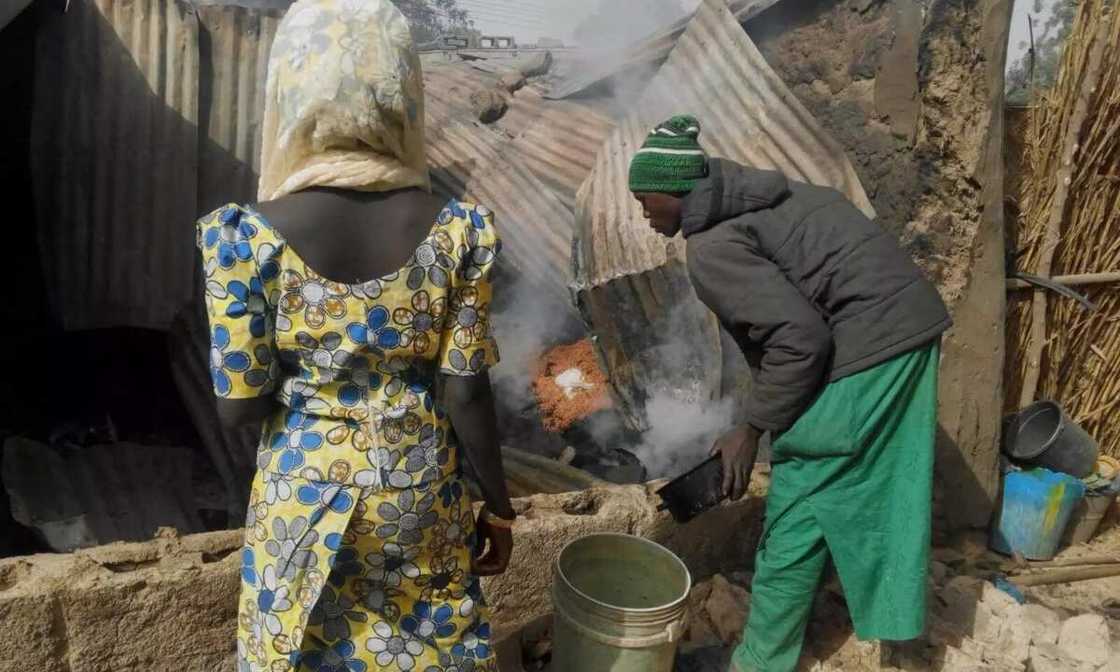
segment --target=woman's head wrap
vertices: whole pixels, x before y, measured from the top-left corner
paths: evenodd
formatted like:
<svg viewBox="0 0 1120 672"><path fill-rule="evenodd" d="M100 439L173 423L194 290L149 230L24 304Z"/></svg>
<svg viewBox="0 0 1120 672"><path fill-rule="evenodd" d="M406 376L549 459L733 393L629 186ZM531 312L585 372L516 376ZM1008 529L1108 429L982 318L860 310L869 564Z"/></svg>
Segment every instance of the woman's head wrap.
<svg viewBox="0 0 1120 672"><path fill-rule="evenodd" d="M424 148L424 115L422 70L406 19L389 0L302 0L293 4L279 26L270 56L262 134L261 174L258 197L263 202L313 186L332 187L366 191L385 191L409 187L430 188Z"/></svg>

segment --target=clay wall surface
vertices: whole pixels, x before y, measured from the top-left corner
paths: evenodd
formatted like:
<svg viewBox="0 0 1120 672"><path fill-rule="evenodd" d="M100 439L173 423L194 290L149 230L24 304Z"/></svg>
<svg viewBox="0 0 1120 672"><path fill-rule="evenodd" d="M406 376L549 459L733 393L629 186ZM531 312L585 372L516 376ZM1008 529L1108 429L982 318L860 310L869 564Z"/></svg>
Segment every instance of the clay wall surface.
<svg viewBox="0 0 1120 672"><path fill-rule="evenodd" d="M980 527L989 521L998 480L997 461L1002 392L1004 284L1003 235L1003 73L1011 6L1006 0L813 0L780 3L745 24L769 64L811 113L844 148L884 228L892 232L937 285L954 318L955 326L943 339L938 444L938 511L945 528Z"/></svg>

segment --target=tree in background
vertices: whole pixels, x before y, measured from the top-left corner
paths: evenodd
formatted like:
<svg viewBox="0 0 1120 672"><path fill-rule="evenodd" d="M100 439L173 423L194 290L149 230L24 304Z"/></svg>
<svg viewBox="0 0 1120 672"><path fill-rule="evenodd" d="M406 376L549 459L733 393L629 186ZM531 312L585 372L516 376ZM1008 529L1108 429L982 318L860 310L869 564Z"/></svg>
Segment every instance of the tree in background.
<svg viewBox="0 0 1120 672"><path fill-rule="evenodd" d="M624 46L648 36L678 20L684 13L684 9L679 0L646 0L642 3L618 2L618 0L602 0L598 10L580 23L573 32L573 38L582 46L592 48L603 48Z"/></svg>
<svg viewBox="0 0 1120 672"><path fill-rule="evenodd" d="M469 12L459 6L457 0L392 0L410 22L414 40L420 44L431 42L445 35L458 35L467 36L475 33L474 22L469 16Z"/></svg>
<svg viewBox="0 0 1120 672"><path fill-rule="evenodd" d="M1063 47L1067 41L1078 6L1078 0L1053 0L1051 14L1041 26L1036 20L1034 27L1034 44L1033 55L1029 43L1021 43L1018 47L1027 49L1023 56L1011 65L1006 74L1006 100L1009 104L1024 105L1031 103L1032 84L1035 89L1047 89L1055 83L1061 61ZM1041 15L1045 9L1043 0L1034 0L1032 9L1034 17Z"/></svg>

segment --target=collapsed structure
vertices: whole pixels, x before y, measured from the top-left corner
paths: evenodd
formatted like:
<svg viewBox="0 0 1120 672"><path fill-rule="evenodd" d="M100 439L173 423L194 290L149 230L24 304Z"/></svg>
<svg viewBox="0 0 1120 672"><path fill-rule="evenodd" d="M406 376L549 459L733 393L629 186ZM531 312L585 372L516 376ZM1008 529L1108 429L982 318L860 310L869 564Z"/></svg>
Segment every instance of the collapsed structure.
<svg viewBox="0 0 1120 672"><path fill-rule="evenodd" d="M511 447L504 452L509 480L524 519L512 573L487 586L506 632L547 613L548 566L560 542L600 529L636 533L664 542L684 557L698 578L742 570L757 539L764 479L755 482L752 498L678 529L657 512L647 487L609 488L564 450L568 442L611 443L626 432L612 426L605 441L580 424L598 413L621 418L629 431L648 429L651 399L698 405L736 398L745 376L736 351L696 299L681 266L682 243L658 239L647 230L625 184L626 163L651 122L674 111L693 111L704 119L708 152L837 188L899 238L938 283L958 322L945 347L939 460L941 528L984 525L994 500L1003 341L1002 72L1010 3L893 0L781 3L771 0L704 0L694 16L618 53L447 50L424 54L429 155L434 190L495 209L506 243L496 318L507 356L505 388L537 394L506 395ZM279 10L217 5L191 7L167 0L92 0L45 16L39 27L32 142L38 236L56 320L70 331L109 327L166 331L171 375L201 450L122 448L118 438L96 439L43 461L34 456L59 447L21 441L3 467L21 515L62 548L149 537L168 523L187 531L240 524L255 439L220 431L210 400L206 324L197 302L188 212L205 212L222 201L255 201L263 74ZM0 562L0 621L28 664L63 671L83 652L98 651L87 669L175 666L188 656L200 671L226 664L233 611L222 606L236 582L238 533L220 533L41 559ZM956 660L959 669L1060 669L1078 658L1051 633L1014 636L1027 615L941 555L935 589L963 611L1001 614L960 633L945 625L917 656L921 665ZM164 605L198 633L191 641L155 644L144 636L148 603ZM167 469L160 505L129 519L120 503L160 487L129 482L158 458ZM117 496L100 509L90 475L113 474ZM217 473L203 497L189 457ZM74 496L46 503L42 492L74 481ZM1113 664L1098 647L1080 669ZM206 523L196 513L203 498L208 516L224 510L222 524ZM609 464L597 474L616 476L633 464ZM140 266L118 262L149 250ZM1007 660L978 651L1008 647ZM695 599L713 610L712 591ZM735 531L730 542L712 529Z"/></svg>
<svg viewBox="0 0 1120 672"><path fill-rule="evenodd" d="M621 52L450 50L424 54L429 158L437 193L484 203L496 212L506 242L496 321L508 365L495 373L523 393L544 350L591 336L611 388L613 406L631 431L646 429L645 406L652 398L694 405L736 397L746 377L737 353L694 297L681 268L679 241L662 242L645 229L622 181L627 155L651 120L673 108L692 108L704 117L709 152L755 165L777 167L796 177L837 187L899 237L938 281L959 325L947 341L943 385L941 479L951 490L945 521L969 526L986 523L995 487L1001 352L1002 262L994 247L1000 240L1000 191L1001 79L1008 3L986 2L978 13L937 2L925 13L911 0L785 3L769 0L708 0L691 17ZM182 213L207 211L220 202L255 200L263 72L281 10L210 5L193 10L159 0L130 4L98 0L41 16L31 151L38 229L53 314L69 330L107 327L166 330L174 383L208 465L220 481L225 517L235 525L245 508L244 483L252 471L252 438L216 430L205 366L206 329L193 282L194 254ZM511 445L555 457L567 442L541 432L510 437ZM160 160L116 146L133 142L127 126L159 141ZM534 425L536 407L504 408L510 428ZM142 251L149 265L119 263ZM117 120L108 133L99 130L105 119ZM89 49L112 58L88 58Z"/></svg>

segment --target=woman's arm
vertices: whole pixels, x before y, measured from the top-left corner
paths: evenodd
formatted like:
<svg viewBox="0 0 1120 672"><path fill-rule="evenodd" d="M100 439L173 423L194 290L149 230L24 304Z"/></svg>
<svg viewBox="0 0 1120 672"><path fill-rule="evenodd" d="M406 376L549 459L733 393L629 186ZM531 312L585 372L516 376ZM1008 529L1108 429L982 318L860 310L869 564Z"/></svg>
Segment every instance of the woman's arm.
<svg viewBox="0 0 1120 672"><path fill-rule="evenodd" d="M487 509L500 518L512 519L515 515L506 484L499 442L494 398L488 373L472 376L444 376L444 401L460 446L466 453L479 479L479 484Z"/></svg>
<svg viewBox="0 0 1120 672"><path fill-rule="evenodd" d="M460 446L466 453L478 478L485 505L484 511L477 521L478 546L472 559L472 572L479 576L491 576L503 573L510 562L513 546L511 528L489 523L485 511L505 520L513 520L515 514L506 484L498 436L494 399L488 373L484 373L472 376L444 376L444 401Z"/></svg>
<svg viewBox="0 0 1120 672"><path fill-rule="evenodd" d="M248 399L217 399L217 412L219 420L223 428L230 431L239 431L245 429L258 429L274 410L277 402L271 397L261 397Z"/></svg>

